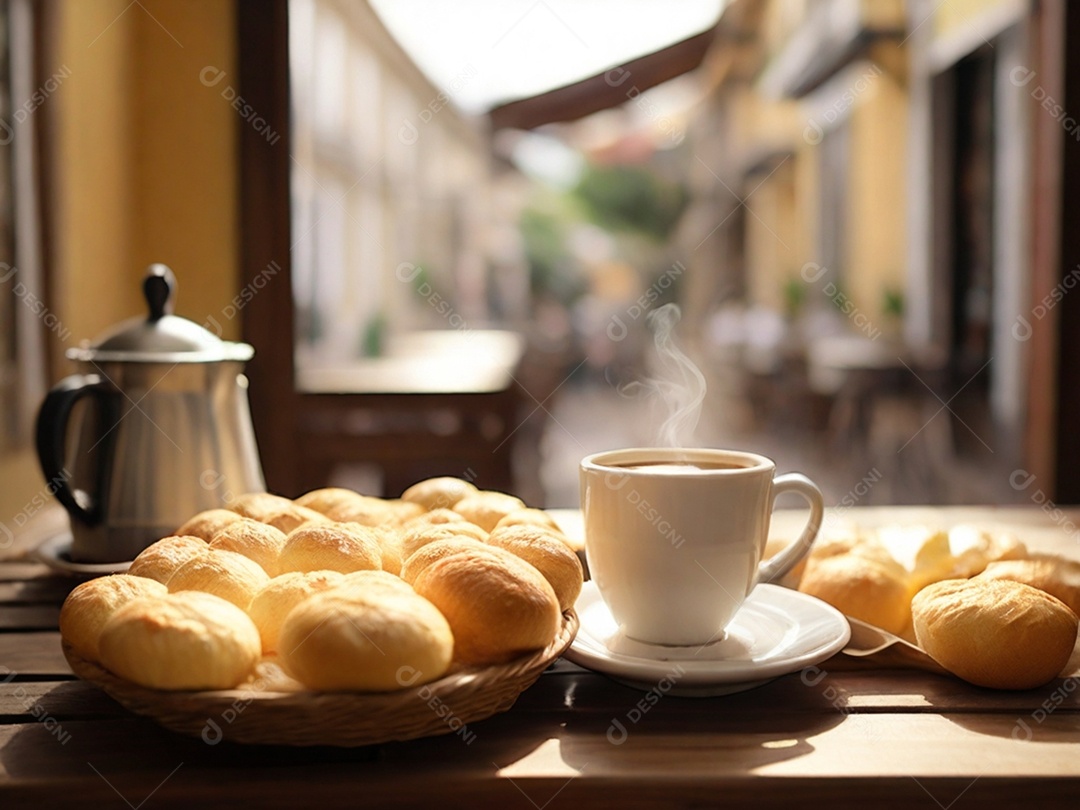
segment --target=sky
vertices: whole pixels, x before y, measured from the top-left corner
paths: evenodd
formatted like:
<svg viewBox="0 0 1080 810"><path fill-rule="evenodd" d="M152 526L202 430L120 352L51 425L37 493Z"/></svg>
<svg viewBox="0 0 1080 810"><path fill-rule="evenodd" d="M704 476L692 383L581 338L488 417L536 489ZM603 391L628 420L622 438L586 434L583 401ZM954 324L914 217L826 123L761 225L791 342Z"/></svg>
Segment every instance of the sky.
<svg viewBox="0 0 1080 810"><path fill-rule="evenodd" d="M542 93L595 74L704 31L715 23L727 0L454 0L369 0L385 25L426 75L466 112L481 113L505 102Z"/></svg>

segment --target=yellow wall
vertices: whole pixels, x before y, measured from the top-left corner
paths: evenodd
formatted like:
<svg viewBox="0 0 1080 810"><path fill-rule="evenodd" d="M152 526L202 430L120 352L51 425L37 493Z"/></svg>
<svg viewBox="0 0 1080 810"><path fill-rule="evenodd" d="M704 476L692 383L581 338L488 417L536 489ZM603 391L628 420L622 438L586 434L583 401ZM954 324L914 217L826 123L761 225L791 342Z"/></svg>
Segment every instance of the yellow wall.
<svg viewBox="0 0 1080 810"><path fill-rule="evenodd" d="M789 157L781 163L771 163L764 174L755 174L748 177L742 195L753 192L746 202L747 210L745 221L747 280L750 299L756 303L785 312L785 288L788 281L797 275L802 262L796 251L800 244L800 221L796 205L796 192L794 181L796 170L793 158Z"/></svg>
<svg viewBox="0 0 1080 810"><path fill-rule="evenodd" d="M114 322L145 311L139 283L146 265L161 260L175 269L180 285L176 313L203 322L208 315L219 315L237 288L236 127L242 121L222 95L223 88L235 86L234 17L232 0L148 0L131 6L124 0L57 2L58 39L51 62L69 67L71 75L53 98L57 123L54 207L55 259L54 276L58 310L74 341L92 337ZM199 73L207 65L225 71L224 79L213 87L204 86ZM238 335L238 324L218 318L230 338Z"/></svg>
<svg viewBox="0 0 1080 810"><path fill-rule="evenodd" d="M53 309L71 335L65 345L50 332L48 349L61 375L71 370L62 355L66 348L120 320L145 312L139 284L146 263L163 260L176 270L180 286L177 313L201 322L209 315L218 315L238 290L235 135L242 121L221 95L222 86L235 85L234 0L143 0L132 5L128 0L52 0L41 7L54 21L55 38L43 56L47 75L66 69L70 74L48 100L38 121L51 120L53 154L45 155L55 187L47 192L51 231ZM10 521L44 485L31 450L0 454L0 521ZM208 65L227 71L224 81L210 89L199 81L200 71ZM219 318L228 338L238 336L240 324Z"/></svg>
<svg viewBox="0 0 1080 810"><path fill-rule="evenodd" d="M134 48L137 80L134 90L135 221L133 236L132 272L139 277L147 264L158 260L171 266L178 278L177 314L202 323L212 314L222 326L224 338L237 339L240 335L239 320L227 321L220 314L238 288L237 127L248 125L228 101L226 88L238 88L235 61L235 24L232 0L141 0L143 6L169 31L168 35L148 14L134 13L138 27ZM223 80L209 88L199 79L205 66L225 71ZM129 13L140 11L137 4Z"/></svg>
<svg viewBox="0 0 1080 810"><path fill-rule="evenodd" d="M1018 5L1017 0L950 0L950 2L940 3L934 8L932 13L933 19L932 23L934 34L939 37L961 31L971 25L971 23L989 13L1004 10Z"/></svg>
<svg viewBox="0 0 1080 810"><path fill-rule="evenodd" d="M52 162L55 185L51 192L54 307L70 334L70 344L92 337L104 327L138 311L137 269L133 265L134 163L132 157L133 84L136 73L131 45L137 20L136 7L124 12L125 0L84 3L67 1L54 4L58 36L52 53L46 51L45 60L55 69L65 66L71 74L47 103L56 128L53 134L55 155L42 157ZM50 334L50 350L58 368L68 368L60 358L65 347Z"/></svg>
<svg viewBox="0 0 1080 810"><path fill-rule="evenodd" d="M907 97L905 90L886 70L878 79L853 110L851 120L851 146L847 235L847 291L856 305L878 329L885 326L882 309L886 289L902 291L905 285L906 257L906 229L905 208L901 203L906 197Z"/></svg>

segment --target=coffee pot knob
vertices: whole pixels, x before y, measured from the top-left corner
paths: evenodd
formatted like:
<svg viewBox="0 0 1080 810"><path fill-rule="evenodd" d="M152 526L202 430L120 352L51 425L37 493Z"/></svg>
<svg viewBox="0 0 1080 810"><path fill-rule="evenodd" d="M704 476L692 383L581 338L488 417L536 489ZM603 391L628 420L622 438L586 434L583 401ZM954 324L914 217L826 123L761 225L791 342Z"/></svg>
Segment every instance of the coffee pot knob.
<svg viewBox="0 0 1080 810"><path fill-rule="evenodd" d="M176 279L172 270L166 264L156 263L148 267L146 276L143 282L143 290L149 309L149 315L148 320L153 323L159 321L163 316L173 314Z"/></svg>

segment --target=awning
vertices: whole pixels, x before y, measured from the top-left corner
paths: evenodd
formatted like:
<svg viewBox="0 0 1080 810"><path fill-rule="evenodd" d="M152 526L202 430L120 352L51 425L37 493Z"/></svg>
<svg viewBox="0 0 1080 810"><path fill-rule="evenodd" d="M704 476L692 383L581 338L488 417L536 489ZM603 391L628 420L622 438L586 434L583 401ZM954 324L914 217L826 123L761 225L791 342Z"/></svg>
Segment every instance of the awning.
<svg viewBox="0 0 1080 810"><path fill-rule="evenodd" d="M566 121L625 101L632 86L642 91L698 66L709 44L710 34L730 0L520 0L368 0L386 27L411 60L461 111L477 114L495 111L496 126L535 126L553 121Z"/></svg>

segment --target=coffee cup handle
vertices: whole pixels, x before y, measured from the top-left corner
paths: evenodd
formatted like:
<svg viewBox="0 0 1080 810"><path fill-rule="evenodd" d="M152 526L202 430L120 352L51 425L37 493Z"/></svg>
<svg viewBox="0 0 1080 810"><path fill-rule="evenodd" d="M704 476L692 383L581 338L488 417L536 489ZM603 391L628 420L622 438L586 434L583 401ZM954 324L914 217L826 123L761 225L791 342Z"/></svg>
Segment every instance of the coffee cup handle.
<svg viewBox="0 0 1080 810"><path fill-rule="evenodd" d="M819 488L807 477L797 473L791 473L776 477L773 482L772 498L770 505L770 514L775 505L775 500L782 493L793 492L802 496L810 505L810 516L802 533L796 541L771 559L760 564L758 571L758 582L770 583L780 579L800 562L809 552L816 538L822 523L824 512L823 497Z"/></svg>

